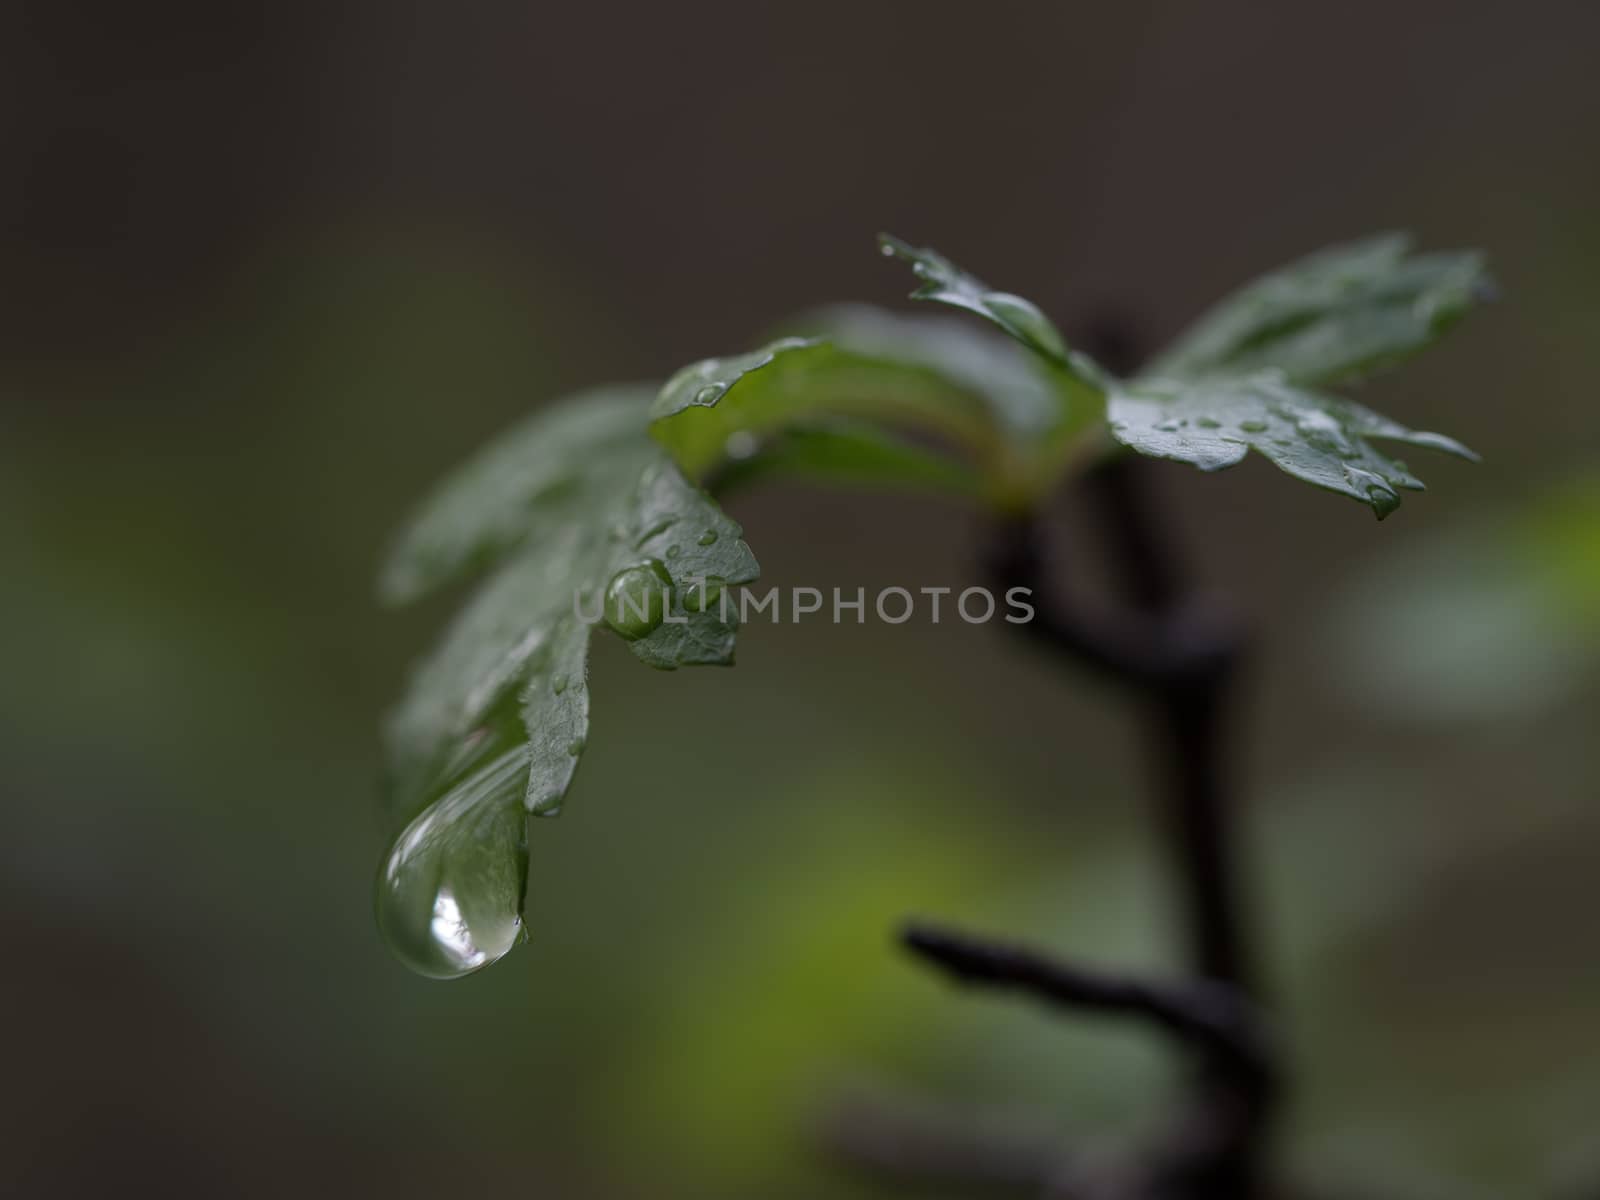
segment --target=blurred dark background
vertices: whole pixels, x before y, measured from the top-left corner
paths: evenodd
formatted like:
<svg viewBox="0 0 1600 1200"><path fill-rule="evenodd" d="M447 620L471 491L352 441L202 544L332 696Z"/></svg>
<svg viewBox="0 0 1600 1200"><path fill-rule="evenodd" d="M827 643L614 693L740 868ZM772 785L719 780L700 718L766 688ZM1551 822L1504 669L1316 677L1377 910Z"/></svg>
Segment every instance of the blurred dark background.
<svg viewBox="0 0 1600 1200"><path fill-rule="evenodd" d="M1170 465L1154 473L1205 585L1235 594L1263 631L1242 758L1257 918L1301 1078L1283 1152L1329 1186L1383 1180L1397 1197L1530 1195L1595 1163L1600 1106L1599 757L1600 430L1593 390L1600 363L1600 8L1587 3L422 5L39 2L2 5L0 231L0 786L0 922L6 945L0 1187L10 1196L88 1196L145 1184L175 1195L857 1196L863 1186L815 1157L806 1131L838 1088L915 1092L1072 1136L1148 1114L1170 1068L1143 1039L950 992L896 955L888 935L905 913L939 914L1115 964L1169 962L1171 937L1140 741L1124 703L992 630L959 625L750 627L734 672L648 673L607 640L597 647L593 741L564 818L534 829L528 944L487 974L446 986L407 975L378 940L368 898L379 851L376 723L456 597L396 616L377 610L371 578L388 533L427 484L503 424L567 390L746 348L785 313L837 299L898 303L909 281L871 249L879 228L934 246L1076 327L1113 312L1154 342L1240 279L1325 243L1387 227L1488 250L1504 295L1421 361L1364 389L1363 400L1482 450L1483 465L1428 461L1431 490L1379 527L1358 506L1279 478L1259 459L1215 478ZM734 505L772 583L958 585L973 574L982 526L955 503L776 487Z"/></svg>

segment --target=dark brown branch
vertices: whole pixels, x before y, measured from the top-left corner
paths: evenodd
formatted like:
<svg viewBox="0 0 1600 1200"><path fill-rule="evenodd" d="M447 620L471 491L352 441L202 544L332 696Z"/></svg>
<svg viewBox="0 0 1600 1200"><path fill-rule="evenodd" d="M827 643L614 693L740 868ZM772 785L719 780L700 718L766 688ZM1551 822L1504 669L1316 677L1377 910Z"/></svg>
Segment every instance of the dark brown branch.
<svg viewBox="0 0 1600 1200"><path fill-rule="evenodd" d="M1151 505L1145 463L1125 457L1105 464L1089 477L1090 493L1098 499L1101 525L1124 593L1165 628L1169 653L1188 658L1165 678L1145 681L1155 759L1166 767L1164 815L1174 870L1180 884L1194 970L1249 992L1255 980L1246 947L1232 817L1224 773L1227 707L1232 684L1245 647L1237 622L1215 610L1196 618L1197 603L1186 600L1176 556Z"/></svg>
<svg viewBox="0 0 1600 1200"><path fill-rule="evenodd" d="M1275 1071L1274 1057L1263 1022L1255 1006L1230 987L1205 980L1156 981L1095 971L1067 964L1014 944L982 939L918 923L903 930L902 939L907 948L946 971L959 982L1018 990L1064 1008L1142 1020L1186 1046L1199 1049L1227 1064L1236 1076L1264 1093L1272 1088Z"/></svg>
<svg viewBox="0 0 1600 1200"><path fill-rule="evenodd" d="M1192 602L1159 615L1139 610L1095 611L1054 590L1043 562L1037 527L1030 517L1012 517L995 525L989 560L990 573L998 589L1027 588L1036 611L1033 620L1013 627L1119 684L1147 690L1166 690L1203 684L1228 670L1239 646L1237 632L1231 621L1214 606Z"/></svg>
<svg viewBox="0 0 1600 1200"><path fill-rule="evenodd" d="M1096 510L1110 563L1129 602L1143 612L1161 614L1171 612L1183 603L1185 590L1181 566L1162 532L1162 520L1154 510L1149 487L1142 486L1140 461L1126 454L1099 465L1087 478L1089 497Z"/></svg>
<svg viewBox="0 0 1600 1200"><path fill-rule="evenodd" d="M987 559L992 580L1001 590L1027 589L1035 618L1014 628L1132 692L1148 710L1155 755L1164 765L1162 821L1185 921L1193 979L1161 982L1113 976L1063 964L1018 947L924 927L907 930L906 946L963 982L1015 989L1066 1008L1144 1021L1196 1053L1200 1069L1156 1141L1112 1173L1052 1169L1046 1186L1051 1195L1090 1196L1101 1200L1250 1200L1260 1194L1260 1160L1279 1085L1278 1061L1253 997L1254 978L1240 906L1232 807L1225 775L1226 707L1244 647L1240 629L1229 615L1194 598L1134 459L1121 455L1094 471L1086 481L1121 604L1096 607L1054 585L1054 571L1045 562L1033 514L997 520ZM1124 375L1132 371L1137 348L1123 326L1105 326L1091 348L1101 361ZM890 1158L917 1168L939 1156L926 1147L894 1141ZM1039 1171L1037 1160L984 1164L1019 1180Z"/></svg>
<svg viewBox="0 0 1600 1200"><path fill-rule="evenodd" d="M1220 611L1188 598L1176 562L1133 472L1137 463L1123 458L1101 468L1091 479L1110 558L1128 608L1098 611L1058 589L1041 553L1038 530L1030 518L1010 518L996 527L990 567L1000 586L1029 588L1037 616L1019 629L1134 692L1148 710L1155 758L1163 764L1162 813L1196 984L1220 985L1239 1000L1248 1000L1254 981L1239 903L1232 812L1223 772L1226 703L1244 645L1237 625ZM1243 1061L1224 1043L1212 1043L1203 1059L1190 1100L1170 1125L1168 1142L1155 1152L1153 1191L1182 1197L1240 1200L1255 1194L1258 1163L1276 1089L1276 1067L1264 1043L1257 1062Z"/></svg>

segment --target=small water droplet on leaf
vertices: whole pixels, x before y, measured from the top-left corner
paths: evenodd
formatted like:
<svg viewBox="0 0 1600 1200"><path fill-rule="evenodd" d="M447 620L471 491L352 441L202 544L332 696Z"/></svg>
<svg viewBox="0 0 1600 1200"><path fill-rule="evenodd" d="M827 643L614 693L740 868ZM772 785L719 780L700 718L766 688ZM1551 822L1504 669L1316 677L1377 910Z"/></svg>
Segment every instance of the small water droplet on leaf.
<svg viewBox="0 0 1600 1200"><path fill-rule="evenodd" d="M604 619L611 628L628 640L636 640L645 636L661 625L666 613L672 580L663 564L651 558L642 563L622 570L612 577L606 589Z"/></svg>
<svg viewBox="0 0 1600 1200"><path fill-rule="evenodd" d="M717 576L708 576L703 579L692 581L683 591L684 607L692 612L701 613L705 612L717 603L725 585L725 580Z"/></svg>

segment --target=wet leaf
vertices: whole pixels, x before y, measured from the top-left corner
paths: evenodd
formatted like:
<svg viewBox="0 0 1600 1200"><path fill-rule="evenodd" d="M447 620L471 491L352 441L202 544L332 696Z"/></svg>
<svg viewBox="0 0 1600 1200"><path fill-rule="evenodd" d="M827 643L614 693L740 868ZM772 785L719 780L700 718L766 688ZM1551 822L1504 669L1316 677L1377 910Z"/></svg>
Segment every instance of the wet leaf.
<svg viewBox="0 0 1600 1200"><path fill-rule="evenodd" d="M435 488L396 538L380 579L380 593L389 603L406 603L470 572L485 569L521 545L557 530L635 479L649 450L639 436L644 411L655 391L654 385L634 384L592 389L544 408L495 439Z"/></svg>
<svg viewBox="0 0 1600 1200"><path fill-rule="evenodd" d="M715 474L717 493L722 496L770 476L787 476L857 486L905 488L976 495L983 489L979 475L966 464L860 422L833 421L778 431L769 436L746 456L728 458Z"/></svg>
<svg viewBox="0 0 1600 1200"><path fill-rule="evenodd" d="M1210 472L1237 464L1252 448L1290 475L1369 504L1380 520L1399 506L1399 489L1422 490L1423 486L1402 462L1374 449L1370 440L1396 441L1476 459L1470 450L1443 435L1412 431L1357 404L1288 385L1272 372L1254 376L1196 381L1153 380L1120 386L1111 394L1108 409L1112 437L1142 454L1183 461Z"/></svg>
<svg viewBox="0 0 1600 1200"><path fill-rule="evenodd" d="M1188 377L1276 370L1290 383L1323 384L1367 374L1398 362L1433 341L1491 287L1481 255L1473 251L1409 254L1410 238L1401 234L1388 234L1326 249L1252 282L1218 303L1151 364L1146 374L1162 377Z"/></svg>
<svg viewBox="0 0 1600 1200"><path fill-rule="evenodd" d="M974 397L996 434L1017 444L1045 441L1099 416L1102 407L1096 404L1086 411L1067 415L1050 369L1011 341L956 316L900 314L865 304L834 305L796 318L795 327L858 355L929 371Z"/></svg>
<svg viewBox="0 0 1600 1200"><path fill-rule="evenodd" d="M1252 447L1290 475L1368 503L1380 519L1398 507L1401 489L1421 490L1423 484L1399 461L1372 447L1371 439L1396 441L1476 459L1462 444L1439 434L1415 432L1364 407L1307 389L1387 367L1428 344L1453 322L1489 287L1480 255L1470 251L1411 256L1406 236L1385 235L1320 252L1249 284L1216 306L1132 383L1115 388L1107 409L1113 438L1141 453L1189 462L1209 471L1233 465Z"/></svg>
<svg viewBox="0 0 1600 1200"><path fill-rule="evenodd" d="M558 813L588 737L589 701L586 673L589 638L599 620L624 637L637 657L657 668L732 661L736 615L704 600L707 580L722 588L751 581L759 570L737 526L648 439L637 394L622 398L632 415L632 440L617 437L609 455L578 456L569 466L570 494L586 498L582 507L528 505L513 519L515 489L499 482L476 493L503 503L493 519L448 524L457 541L438 536L434 562L463 561L462 548L518 547L452 623L437 649L418 667L387 729L390 797L402 830L379 873L379 919L398 955L423 973L444 976L472 971L511 949L528 865L524 816ZM514 432L512 446L538 469L545 463L539 451L571 429L570 409L549 413L551 441L540 439L538 420ZM499 469L460 476L462 489L500 476ZM655 587L615 586L643 578Z"/></svg>
<svg viewBox="0 0 1600 1200"><path fill-rule="evenodd" d="M993 289L931 248L917 248L889 234L881 234L878 239L881 252L909 264L923 285L910 294L912 298L933 301L964 309L989 320L1025 346L1060 366L1072 367L1070 351L1058 330L1039 308L1023 297Z"/></svg>
<svg viewBox="0 0 1600 1200"><path fill-rule="evenodd" d="M1066 425L1079 426L1085 413L1104 411L1099 402L1108 376L1087 356L1069 348L1059 331L1038 307L1019 295L995 290L929 247L918 248L890 235L879 234L880 252L908 263L923 285L911 293L911 298L936 302L963 309L989 320L1049 365Z"/></svg>
<svg viewBox="0 0 1600 1200"><path fill-rule="evenodd" d="M979 494L999 504L1024 502L1049 485L1073 434L1097 424L1104 409L1100 393L1068 414L1049 368L999 338L946 319L898 316L865 306L839 306L811 314L795 323L820 336L783 338L753 352L694 363L670 379L652 410L652 431L690 475L725 484L779 471L856 482L932 487Z"/></svg>
<svg viewBox="0 0 1600 1200"><path fill-rule="evenodd" d="M681 369L666 383L651 409L651 431L689 476L704 479L724 464L756 458L774 435L830 429L834 448L844 456L855 453L849 431L870 420L879 428L879 442L897 429L921 430L980 455L990 452L996 437L980 399L967 389L926 367L855 352L821 339L783 338L749 353L704 360ZM921 459L932 478L941 475L925 464L938 458L935 449L902 442L901 460Z"/></svg>

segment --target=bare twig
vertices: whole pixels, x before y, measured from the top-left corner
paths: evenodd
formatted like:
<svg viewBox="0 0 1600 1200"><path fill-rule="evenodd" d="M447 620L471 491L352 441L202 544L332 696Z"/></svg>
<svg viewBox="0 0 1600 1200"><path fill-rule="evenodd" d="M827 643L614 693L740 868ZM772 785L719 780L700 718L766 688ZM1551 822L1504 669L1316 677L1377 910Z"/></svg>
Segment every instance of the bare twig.
<svg viewBox="0 0 1600 1200"><path fill-rule="evenodd" d="M1166 843L1177 882L1193 978L1161 982L1116 977L1062 964L1015 946L919 926L905 933L907 947L962 981L1018 989L1064 1007L1142 1020L1198 1052L1193 1085L1154 1143L1119 1161L1114 1170L1084 1174L1081 1160L1060 1160L1041 1183L1049 1194L1103 1200L1252 1200L1260 1195L1260 1162L1278 1090L1279 1065L1254 999L1255 975L1241 913L1232 808L1225 778L1225 710L1245 642L1232 616L1193 597L1132 459L1114 458L1089 476L1089 486L1122 604L1095 609L1053 585L1034 514L1006 517L995 524L987 565L1000 588L1030 590L1035 619L1012 627L1131 690L1147 709L1156 756L1164 765L1162 817ZM1134 346L1120 328L1107 326L1093 348L1098 358L1123 374L1133 368ZM1018 1179L1038 1170L1038 1161L1016 1161L995 1169ZM899 1158L936 1153L899 1142Z"/></svg>
<svg viewBox="0 0 1600 1200"><path fill-rule="evenodd" d="M1229 1063L1232 1070L1261 1090L1271 1089L1276 1067L1264 1023L1254 1006L1230 987L1207 980L1155 981L1088 970L1052 959L1025 948L918 924L903 931L903 942L911 951L939 966L960 982L1019 990L1058 1006L1144 1021L1188 1047L1197 1048Z"/></svg>
<svg viewBox="0 0 1600 1200"><path fill-rule="evenodd" d="M1125 594L1165 628L1164 650L1170 656L1165 677L1142 680L1150 710L1155 757L1166 766L1165 816L1174 868L1182 889L1194 970L1248 991L1254 983L1239 900L1240 872L1234 859L1233 817L1224 780L1225 719L1230 690L1245 647L1238 623L1215 606L1205 610L1185 596L1174 554L1164 538L1142 477L1143 464L1129 457L1109 461L1089 478L1090 489L1100 500L1100 521Z"/></svg>
<svg viewBox="0 0 1600 1200"><path fill-rule="evenodd" d="M1101 497L1102 524L1128 609L1096 613L1058 590L1040 552L1038 529L1031 518L1010 518L996 529L990 567L1003 587L1028 587L1037 613L1034 621L1017 627L1134 691L1147 708L1158 759L1164 764L1163 823L1187 929L1188 950L1197 981L1219 985L1241 1001L1249 1000L1254 978L1241 919L1231 811L1223 778L1223 721L1228 691L1242 654L1243 640L1234 622L1216 609L1186 598L1175 563L1136 487L1131 460L1116 460L1093 475L1091 486ZM1208 1047L1186 1109L1172 1123L1169 1139L1148 1194L1240 1200L1255 1194L1258 1164L1276 1090L1277 1069L1263 1044L1262 1061L1245 1063L1223 1042Z"/></svg>

